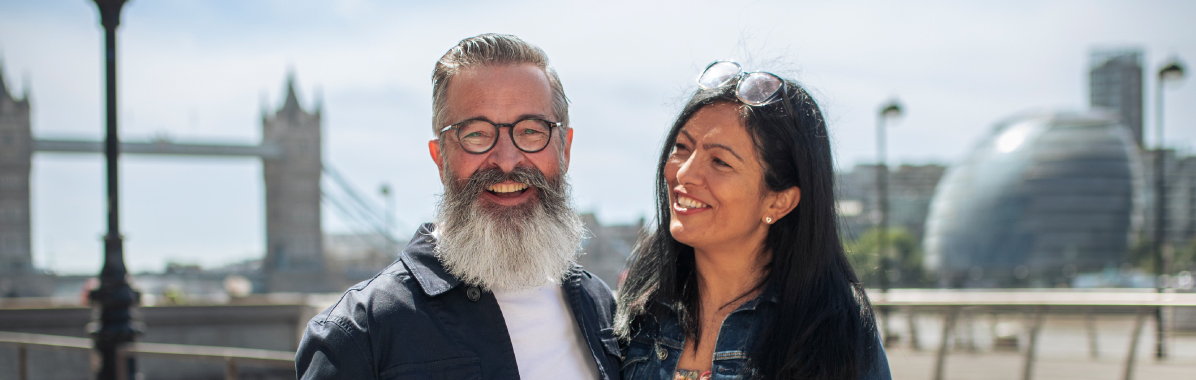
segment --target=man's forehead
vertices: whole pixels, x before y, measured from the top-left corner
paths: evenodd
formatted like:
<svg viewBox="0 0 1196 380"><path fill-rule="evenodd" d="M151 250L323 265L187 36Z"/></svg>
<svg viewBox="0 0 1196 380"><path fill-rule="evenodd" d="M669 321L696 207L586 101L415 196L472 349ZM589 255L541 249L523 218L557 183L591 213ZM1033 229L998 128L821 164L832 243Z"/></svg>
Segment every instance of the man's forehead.
<svg viewBox="0 0 1196 380"><path fill-rule="evenodd" d="M514 65L483 65L467 68L457 73L450 82L446 92L449 115L453 118L450 122L465 118L480 117L509 117L523 115L538 115L551 116L552 92L547 76L543 70L533 64L516 64ZM491 120L496 122L511 121L509 120Z"/></svg>

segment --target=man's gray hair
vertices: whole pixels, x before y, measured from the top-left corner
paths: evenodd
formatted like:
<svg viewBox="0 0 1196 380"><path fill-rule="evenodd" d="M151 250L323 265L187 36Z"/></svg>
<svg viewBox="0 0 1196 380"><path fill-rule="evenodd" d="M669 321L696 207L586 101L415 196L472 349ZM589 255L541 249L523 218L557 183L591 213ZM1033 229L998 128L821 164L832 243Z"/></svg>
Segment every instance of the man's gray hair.
<svg viewBox="0 0 1196 380"><path fill-rule="evenodd" d="M552 105L555 121L561 122L564 129L569 128L568 101L559 78L555 71L548 66L549 60L545 53L539 48L512 35L488 33L464 39L444 54L436 64L432 77L433 87L433 133L438 139L440 130L449 124L447 105L447 89L452 78L460 71L481 65L509 65L532 64L544 71L546 75L553 94Z"/></svg>

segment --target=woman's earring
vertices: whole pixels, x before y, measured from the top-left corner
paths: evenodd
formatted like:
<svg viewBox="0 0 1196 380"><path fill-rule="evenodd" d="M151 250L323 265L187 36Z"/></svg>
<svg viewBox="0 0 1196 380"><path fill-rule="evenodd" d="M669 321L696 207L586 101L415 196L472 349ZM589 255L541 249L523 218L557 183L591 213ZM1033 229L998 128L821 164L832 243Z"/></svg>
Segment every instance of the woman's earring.
<svg viewBox="0 0 1196 380"><path fill-rule="evenodd" d="M766 216L765 221L767 224L771 224L772 223L772 219L771 217L767 217Z"/></svg>

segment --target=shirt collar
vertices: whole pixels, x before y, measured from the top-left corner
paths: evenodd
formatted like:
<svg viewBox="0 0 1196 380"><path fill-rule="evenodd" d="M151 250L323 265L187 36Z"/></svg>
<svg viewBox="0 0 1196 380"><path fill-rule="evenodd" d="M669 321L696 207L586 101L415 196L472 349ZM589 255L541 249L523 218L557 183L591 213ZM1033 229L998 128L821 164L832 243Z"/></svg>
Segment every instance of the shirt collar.
<svg viewBox="0 0 1196 380"><path fill-rule="evenodd" d="M436 227L433 223L427 223L420 226L415 235L411 238L410 242L400 255L402 261L420 285L427 296L434 297L444 293L459 285L461 281L447 272L439 258L435 254L435 248L436 240L433 233Z"/></svg>

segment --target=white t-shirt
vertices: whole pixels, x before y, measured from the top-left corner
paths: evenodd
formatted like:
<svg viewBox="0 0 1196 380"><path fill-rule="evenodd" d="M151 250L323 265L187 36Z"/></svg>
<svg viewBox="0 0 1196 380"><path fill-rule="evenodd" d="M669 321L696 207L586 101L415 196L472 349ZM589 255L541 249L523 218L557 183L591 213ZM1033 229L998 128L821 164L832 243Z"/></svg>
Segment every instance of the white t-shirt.
<svg viewBox="0 0 1196 380"><path fill-rule="evenodd" d="M520 378L524 380L553 379L598 379L599 375L596 363L568 304L560 284L551 283L542 287L518 291L494 293L504 317L516 358Z"/></svg>

